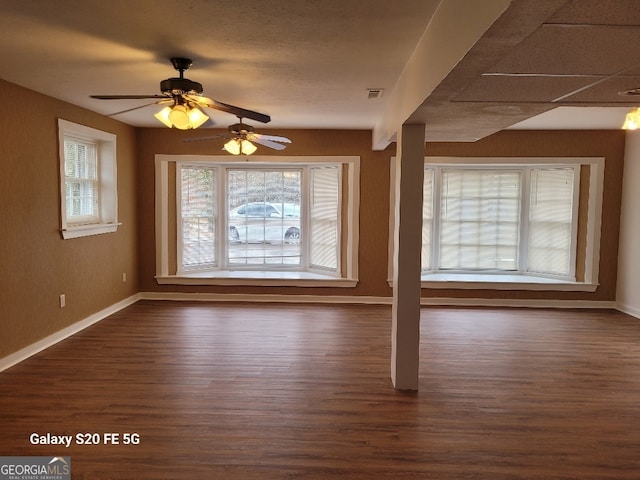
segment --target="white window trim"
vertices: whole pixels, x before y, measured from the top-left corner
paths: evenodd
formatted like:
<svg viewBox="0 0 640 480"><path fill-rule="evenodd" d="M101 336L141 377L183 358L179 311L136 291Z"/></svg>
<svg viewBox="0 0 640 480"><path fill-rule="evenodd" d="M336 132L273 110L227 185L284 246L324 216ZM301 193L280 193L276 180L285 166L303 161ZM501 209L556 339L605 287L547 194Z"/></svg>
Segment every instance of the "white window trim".
<svg viewBox="0 0 640 480"><path fill-rule="evenodd" d="M459 289L510 290L577 291L594 292L599 284L599 269L602 205L603 200L605 157L425 157L425 164L450 165L473 165L479 167L501 165L535 165L536 167L566 165L586 165L590 166L586 252L584 281L580 282L526 274L478 273L446 273L438 272L422 275L421 287L435 289ZM388 258L388 284L392 287L394 239L392 234L394 218L390 215L389 253ZM400 160L391 156L390 169L391 180L390 205L390 212L394 212L395 163Z"/></svg>
<svg viewBox="0 0 640 480"><path fill-rule="evenodd" d="M358 283L359 201L359 178L360 158L356 156L270 156L233 157L226 155L175 155L157 154L155 158L156 264L156 281L160 284L189 285L230 285L315 287L320 286L353 287ZM178 274L170 274L169 269L169 209L169 189L175 188L175 184L169 182L169 164L204 164L208 163L225 164L239 163L245 165L249 162L263 166L294 166L301 163L307 164L320 163L347 165L348 170L346 191L343 199L347 206L347 214L346 245L344 241L340 255L344 260L345 270L340 277L332 273L325 274L315 271L267 271L251 269L182 272Z"/></svg>
<svg viewBox="0 0 640 480"><path fill-rule="evenodd" d="M116 135L58 118L59 157L60 169L61 232L63 239L69 239L101 234L116 232L119 225L117 215L117 182L116 159ZM88 140L96 143L98 159L100 190L99 221L95 223L78 225L71 224L67 222L65 188L65 166L64 143L65 137L74 137Z"/></svg>

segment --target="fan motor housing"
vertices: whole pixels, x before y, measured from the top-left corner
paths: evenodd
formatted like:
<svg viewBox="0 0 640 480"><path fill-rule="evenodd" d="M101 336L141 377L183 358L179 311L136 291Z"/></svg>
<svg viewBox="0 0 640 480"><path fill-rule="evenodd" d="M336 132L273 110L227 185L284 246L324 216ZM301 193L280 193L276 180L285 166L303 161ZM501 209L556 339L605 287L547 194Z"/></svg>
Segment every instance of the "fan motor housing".
<svg viewBox="0 0 640 480"><path fill-rule="evenodd" d="M252 126L241 123L238 123L231 125L228 127L228 131L234 135L245 136L249 133L252 133L254 129Z"/></svg>
<svg viewBox="0 0 640 480"><path fill-rule="evenodd" d="M194 92L197 94L202 94L203 88L201 84L197 82L190 80L186 78L170 78L163 80L160 84L160 88L163 93L171 93L178 92L185 93Z"/></svg>

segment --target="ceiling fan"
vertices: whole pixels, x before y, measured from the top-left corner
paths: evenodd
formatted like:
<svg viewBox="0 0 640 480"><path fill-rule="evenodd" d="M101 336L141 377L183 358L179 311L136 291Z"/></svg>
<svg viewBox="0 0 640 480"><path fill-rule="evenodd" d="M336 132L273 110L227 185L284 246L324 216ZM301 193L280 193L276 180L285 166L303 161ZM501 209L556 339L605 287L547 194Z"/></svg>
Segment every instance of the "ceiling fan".
<svg viewBox="0 0 640 480"><path fill-rule="evenodd" d="M257 148L254 144L255 143L277 150L282 150L286 148L286 144L291 143L291 140L285 137L254 133L254 128L250 125L244 124L241 117L239 116L239 122L228 127L229 134L223 135L217 135L188 139L183 140L187 142L201 141L221 138L229 140L224 144L223 149L232 154L237 155L250 155L255 152Z"/></svg>
<svg viewBox="0 0 640 480"><path fill-rule="evenodd" d="M178 57L174 57L169 60L179 73L179 77L169 78L160 82L160 89L163 94L143 95L91 95L91 98L106 100L135 99L158 99L154 102L114 113L108 116L117 115L155 104L170 104L154 116L168 127L175 127L181 129L197 128L209 119L199 108L205 107L229 113L241 118L247 118L267 124L272 119L268 115L217 101L202 95L203 89L201 84L184 77L184 72L192 66L192 59Z"/></svg>

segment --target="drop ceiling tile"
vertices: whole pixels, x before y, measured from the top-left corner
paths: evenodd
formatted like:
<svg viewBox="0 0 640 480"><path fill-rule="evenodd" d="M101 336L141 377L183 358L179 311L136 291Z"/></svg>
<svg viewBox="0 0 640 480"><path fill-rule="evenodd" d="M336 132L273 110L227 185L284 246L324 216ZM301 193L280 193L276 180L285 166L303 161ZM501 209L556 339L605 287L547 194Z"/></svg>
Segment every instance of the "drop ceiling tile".
<svg viewBox="0 0 640 480"><path fill-rule="evenodd" d="M640 25L640 11L637 0L571 0L546 21L549 23L592 24L597 25Z"/></svg>
<svg viewBox="0 0 640 480"><path fill-rule="evenodd" d="M512 50L500 61L491 68L489 72L500 73L531 73L565 75L611 75L640 65L640 48L629 48L640 44L640 27L631 27L576 25L554 25L544 24Z"/></svg>
<svg viewBox="0 0 640 480"><path fill-rule="evenodd" d="M550 102L566 94L577 90L594 82L598 77L546 77L484 75L471 84L452 100L454 101L475 102Z"/></svg>
<svg viewBox="0 0 640 480"><path fill-rule="evenodd" d="M614 77L598 83L592 86L563 99L563 103L624 104L636 104L640 103L640 96L622 96L617 93L634 88L640 88L640 76L627 76L625 77Z"/></svg>

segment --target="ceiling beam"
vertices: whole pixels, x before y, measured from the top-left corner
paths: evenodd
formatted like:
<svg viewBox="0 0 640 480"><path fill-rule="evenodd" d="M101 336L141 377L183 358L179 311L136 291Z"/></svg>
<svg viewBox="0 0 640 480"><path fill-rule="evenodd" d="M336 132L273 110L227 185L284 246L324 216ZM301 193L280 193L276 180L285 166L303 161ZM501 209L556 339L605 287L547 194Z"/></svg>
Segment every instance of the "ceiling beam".
<svg viewBox="0 0 640 480"><path fill-rule="evenodd" d="M387 147L394 139L397 132L406 121L424 102L437 86L482 36L498 17L508 8L512 0L484 0L480 3L476 0L442 0L426 29L390 95L385 112L373 129L373 150L381 150Z"/></svg>

